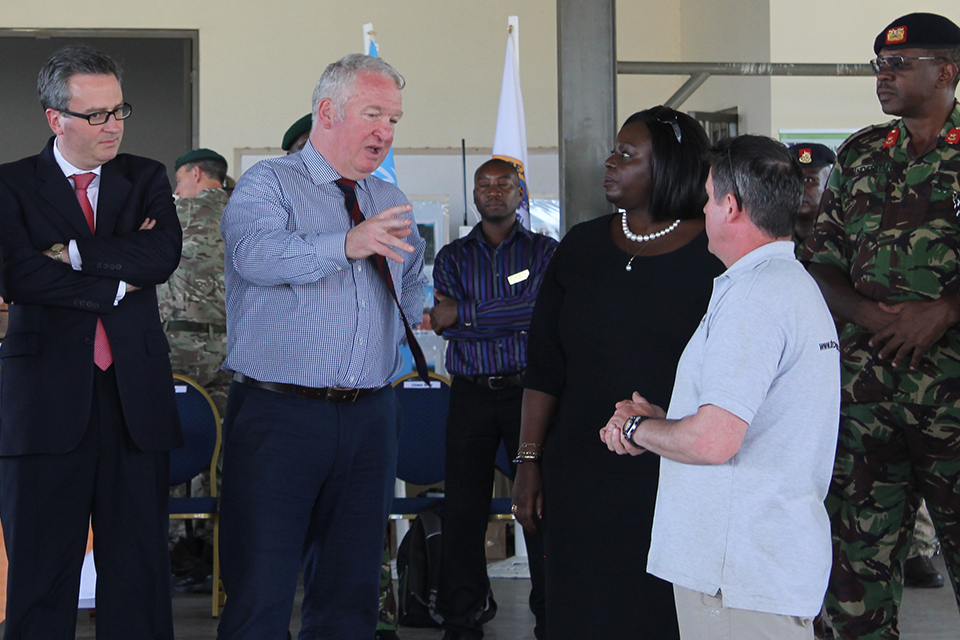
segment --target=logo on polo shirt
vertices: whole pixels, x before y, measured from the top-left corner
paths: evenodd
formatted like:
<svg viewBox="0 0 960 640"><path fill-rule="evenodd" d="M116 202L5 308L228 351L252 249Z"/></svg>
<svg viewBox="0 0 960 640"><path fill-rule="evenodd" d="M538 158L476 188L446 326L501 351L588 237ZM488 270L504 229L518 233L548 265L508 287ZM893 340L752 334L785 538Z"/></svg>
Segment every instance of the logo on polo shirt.
<svg viewBox="0 0 960 640"><path fill-rule="evenodd" d="M838 351L840 350L840 345L835 341L832 340L827 342L818 344L821 351L835 349Z"/></svg>

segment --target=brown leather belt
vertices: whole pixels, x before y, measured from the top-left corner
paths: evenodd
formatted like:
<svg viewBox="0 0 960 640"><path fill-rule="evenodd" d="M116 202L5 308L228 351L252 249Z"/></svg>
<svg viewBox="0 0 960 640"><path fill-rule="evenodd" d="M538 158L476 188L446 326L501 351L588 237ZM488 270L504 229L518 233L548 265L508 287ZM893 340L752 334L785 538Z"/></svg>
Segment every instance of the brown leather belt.
<svg viewBox="0 0 960 640"><path fill-rule="evenodd" d="M335 387L317 388L285 383L267 382L257 380L240 373L234 373L234 380L246 385L292 396L337 403L346 402L354 402L383 388L363 388L365 389Z"/></svg>

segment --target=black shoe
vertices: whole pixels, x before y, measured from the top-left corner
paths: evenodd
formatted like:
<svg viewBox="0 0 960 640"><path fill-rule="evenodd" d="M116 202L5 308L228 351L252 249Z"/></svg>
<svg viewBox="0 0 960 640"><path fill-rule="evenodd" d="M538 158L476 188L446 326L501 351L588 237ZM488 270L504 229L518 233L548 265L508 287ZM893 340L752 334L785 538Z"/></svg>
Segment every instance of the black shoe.
<svg viewBox="0 0 960 640"><path fill-rule="evenodd" d="M927 556L915 556L904 561L903 572L904 586L916 588L941 588L945 585L944 577L933 565L932 561Z"/></svg>

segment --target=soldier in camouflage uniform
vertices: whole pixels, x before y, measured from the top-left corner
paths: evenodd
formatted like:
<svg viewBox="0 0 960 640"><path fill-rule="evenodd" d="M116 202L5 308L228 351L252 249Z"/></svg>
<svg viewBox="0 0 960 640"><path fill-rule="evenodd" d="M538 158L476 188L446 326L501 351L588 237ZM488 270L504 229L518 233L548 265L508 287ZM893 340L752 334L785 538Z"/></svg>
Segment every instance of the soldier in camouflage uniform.
<svg viewBox="0 0 960 640"><path fill-rule="evenodd" d="M955 593L960 593L960 312L960 108L954 98L960 61L960 28L942 16L913 13L894 22L876 37L874 68L877 74L877 94L884 112L903 118L858 132L840 147L813 234L802 251L836 318L846 323L841 336L843 388L840 432L833 480L826 503L834 527L834 565L825 605L840 638L899 638L897 618L902 595L902 570L918 505L925 498L937 529Z"/></svg>
<svg viewBox="0 0 960 640"><path fill-rule="evenodd" d="M231 375L219 369L226 356L224 261L223 243L219 231L220 217L229 197L222 187L226 175L227 163L221 155L207 149L196 149L182 156L176 160L177 197L177 212L184 234L181 262L178 268L166 283L157 287L158 305L171 350L170 357L173 371L190 377L203 387L212 398L222 417L224 411ZM182 558L175 553L174 568L187 576L174 582L178 590L203 590L207 589L205 571L196 568L194 556ZM190 495L210 495L208 471L195 478ZM184 520L175 520L170 524L170 543L174 544L185 535ZM195 530L197 537L208 541L213 537L205 521L197 521ZM171 495L180 496L188 493L183 487L171 489Z"/></svg>
<svg viewBox="0 0 960 640"><path fill-rule="evenodd" d="M159 306L170 346L173 371L194 379L210 394L222 417L231 378L229 374L220 370L226 354L224 255L223 242L219 232L220 218L229 197L222 186L226 177L227 162L216 152L199 148L181 156L176 163L177 189L177 212L184 232L184 242L180 266L167 283L158 288Z"/></svg>

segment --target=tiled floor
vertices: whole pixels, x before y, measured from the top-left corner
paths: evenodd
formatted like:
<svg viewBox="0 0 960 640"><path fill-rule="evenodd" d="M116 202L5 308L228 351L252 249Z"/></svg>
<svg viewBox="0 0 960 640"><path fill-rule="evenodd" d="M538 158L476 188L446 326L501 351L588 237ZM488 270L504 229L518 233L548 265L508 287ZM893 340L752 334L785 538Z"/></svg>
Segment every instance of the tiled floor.
<svg viewBox="0 0 960 640"><path fill-rule="evenodd" d="M902 640L958 640L960 636L960 619L950 585L944 588L928 590L910 589L905 590L901 622ZM491 581L500 608L497 617L485 626L487 640L534 640L532 633L533 619L526 605L529 588L528 579L500 579ZM177 640L215 640L217 620L210 617L209 596L181 595L174 599L175 628ZM402 628L399 633L401 640L438 640L441 635L439 630ZM94 626L82 611L76 635L78 639L95 639ZM295 637L299 628L299 613L295 611L290 625ZM943 560L937 557L936 562L939 569L943 572Z"/></svg>

